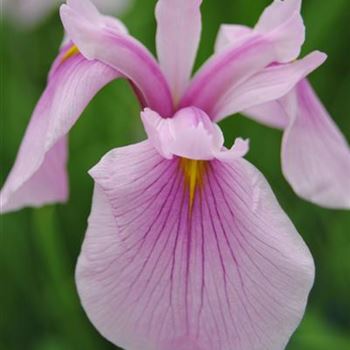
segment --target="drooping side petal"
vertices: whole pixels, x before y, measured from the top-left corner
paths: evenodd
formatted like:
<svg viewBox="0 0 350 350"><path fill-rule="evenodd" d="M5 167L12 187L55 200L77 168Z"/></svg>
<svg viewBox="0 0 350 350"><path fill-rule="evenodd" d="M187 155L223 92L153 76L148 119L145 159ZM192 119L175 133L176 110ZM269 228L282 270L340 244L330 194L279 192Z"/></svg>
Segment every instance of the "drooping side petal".
<svg viewBox="0 0 350 350"><path fill-rule="evenodd" d="M228 91L232 91L238 86L272 63L287 63L297 58L304 40L305 30L301 16L297 6L291 6L292 0L281 1L277 0L270 6L274 8L279 3L279 11L284 13L277 20L271 21L271 25L266 24L266 11L262 16L256 28L250 31L248 27L231 27L227 26L222 29L216 46L218 51L214 55L195 76L180 105L182 107L194 105L200 108L212 116L218 104ZM231 33L233 38L227 37Z"/></svg>
<svg viewBox="0 0 350 350"><path fill-rule="evenodd" d="M284 175L298 195L314 203L325 207L350 209L350 149L346 140L321 103L308 82L304 79L283 103L289 122L283 137L282 152L282 166Z"/></svg>
<svg viewBox="0 0 350 350"><path fill-rule="evenodd" d="M159 0L156 7L157 29L157 34L156 38L157 44L157 51L160 65L170 84L174 101L178 102L188 84L191 74L197 51L200 39L201 27L201 20L200 7L202 0Z"/></svg>
<svg viewBox="0 0 350 350"><path fill-rule="evenodd" d="M80 54L72 50L70 43L63 49L54 63L49 75L48 84L34 111L19 150L16 161L1 191L1 213L19 209L25 206L40 206L48 203L65 201L68 195L67 178L65 167L67 157L67 153L65 136L93 97L101 88L121 74L96 61L88 61Z"/></svg>
<svg viewBox="0 0 350 350"><path fill-rule="evenodd" d="M166 80L157 62L148 50L142 44L122 30L116 26L114 21L112 26L109 19L99 13L92 3L88 0L69 0L66 5L62 5L60 11L62 22L69 36L85 57L89 60L98 60L112 67L120 72L126 77L131 80L133 84L142 95L142 100L146 101L146 105L166 117L171 115L173 111L173 105L170 90Z"/></svg>
<svg viewBox="0 0 350 350"><path fill-rule="evenodd" d="M315 51L304 58L295 62L286 64L274 65L264 69L241 84L228 91L216 104L213 114L213 120L218 121L225 117L262 104L279 99L293 89L295 85L323 63L327 56L321 52Z"/></svg>
<svg viewBox="0 0 350 350"><path fill-rule="evenodd" d="M184 161L179 159L164 160L147 141L140 144L111 151L91 172L96 184L93 204L87 232L77 267L76 278L81 301L90 319L99 331L112 342L128 350L257 350L282 350L302 317L309 291L313 282L314 266L309 251L291 223L278 204L265 179L252 165L242 159L224 163L216 160L204 163L200 168L201 179L191 206Z"/></svg>

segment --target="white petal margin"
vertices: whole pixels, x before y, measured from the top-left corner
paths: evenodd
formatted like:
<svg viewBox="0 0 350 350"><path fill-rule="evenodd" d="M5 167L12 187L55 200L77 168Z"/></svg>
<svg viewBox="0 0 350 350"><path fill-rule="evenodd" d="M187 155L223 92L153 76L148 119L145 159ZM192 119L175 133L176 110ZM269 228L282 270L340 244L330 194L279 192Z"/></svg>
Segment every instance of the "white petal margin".
<svg viewBox="0 0 350 350"><path fill-rule="evenodd" d="M76 280L81 301L90 319L103 336L115 344L129 350L283 350L302 317L314 277L314 265L309 250L286 215L280 207L267 182L259 171L243 159L225 163L216 160L207 163L202 190L197 192L191 211L178 159L164 160L147 141L140 144L112 150L90 171L95 181L95 191L88 228L76 271Z"/></svg>

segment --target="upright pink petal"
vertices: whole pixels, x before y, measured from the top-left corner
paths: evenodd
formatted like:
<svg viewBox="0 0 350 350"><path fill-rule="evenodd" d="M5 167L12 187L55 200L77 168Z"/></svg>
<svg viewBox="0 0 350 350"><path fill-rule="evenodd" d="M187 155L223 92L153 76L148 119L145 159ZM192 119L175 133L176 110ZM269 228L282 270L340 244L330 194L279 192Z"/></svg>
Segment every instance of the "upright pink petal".
<svg viewBox="0 0 350 350"><path fill-rule="evenodd" d="M179 159L165 160L148 142L113 150L90 172L96 181L94 199L89 224L76 272L76 279L82 303L91 321L104 336L115 344L129 350L254 350L259 349L282 350L301 319L314 275L313 261L307 248L292 224L278 204L265 179L251 164L239 158L224 164L217 160L201 163L198 168L200 180L191 204L188 180L188 160Z"/></svg>
<svg viewBox="0 0 350 350"><path fill-rule="evenodd" d="M195 77L181 102L180 107L193 105L204 110L212 117L218 104L228 92L235 89L264 68L273 63L287 63L297 58L304 40L305 30L300 13L300 7L295 0L276 1L265 10L254 30L241 26L225 26L221 28L216 45L216 53L203 67ZM269 20L270 16L274 16L274 20Z"/></svg>
<svg viewBox="0 0 350 350"><path fill-rule="evenodd" d="M117 70L133 82L133 84L142 95L142 100L145 100L147 106L160 113L165 116L171 115L173 111L172 97L167 82L156 61L148 50L139 42L117 26L115 21L111 22L110 18L99 14L97 10L89 0L69 0L66 5L62 5L60 11L63 24L69 36L85 57L90 60L98 60L108 65Z"/></svg>
<svg viewBox="0 0 350 350"><path fill-rule="evenodd" d="M291 18L295 14L299 14L301 10L301 6L302 0L273 0L272 4L267 7L262 14L259 19L255 27L256 30L263 32L268 32L277 28Z"/></svg>
<svg viewBox="0 0 350 350"><path fill-rule="evenodd" d="M211 117L217 103L227 92L277 59L271 42L258 34L251 37L240 46L231 48L213 56L201 69L195 76L180 103L180 108L191 106L195 106L203 110Z"/></svg>
<svg viewBox="0 0 350 350"><path fill-rule="evenodd" d="M219 121L225 117L248 109L261 104L281 98L294 88L295 85L323 63L327 56L321 52L315 51L304 58L295 62L286 64L273 65L264 69L239 85L228 91L216 104L213 114L213 119Z"/></svg>
<svg viewBox="0 0 350 350"><path fill-rule="evenodd" d="M200 39L201 27L201 20L200 7L202 0L159 0L156 7L157 29L157 37L156 35L158 58L163 71L167 78L171 88L174 101L178 102L189 82Z"/></svg>
<svg viewBox="0 0 350 350"><path fill-rule="evenodd" d="M95 94L104 86L112 80L120 76L117 72L99 62L87 60L72 48L70 43L62 51L54 63L49 75L48 85L37 105L31 119L18 153L16 161L1 191L1 213L19 209L25 206L39 206L49 203L66 201L68 193L65 164L66 166L67 154L65 136Z"/></svg>
<svg viewBox="0 0 350 350"><path fill-rule="evenodd" d="M283 173L298 195L310 201L325 207L350 209L350 148L344 137L323 106L307 81L302 81L290 95L284 105L285 110L289 118L289 124L283 137L282 154L282 161Z"/></svg>
<svg viewBox="0 0 350 350"><path fill-rule="evenodd" d="M260 33L270 34L270 37L277 41L279 45L276 45L277 52L279 57L278 62L284 63L291 61L299 56L301 46L304 42L305 38L305 29L302 18L300 14L301 8L301 0L274 0L272 4L265 9L254 29Z"/></svg>
<svg viewBox="0 0 350 350"><path fill-rule="evenodd" d="M241 25L222 24L218 33L215 45L215 52L222 52L225 48L238 45L242 40L246 40L255 33L268 35L279 44L277 48L281 58L277 61L281 63L289 62L298 57L300 52L300 48L305 39L305 29L301 15L301 0L275 0L263 12L254 28ZM279 36L283 41L278 41Z"/></svg>
<svg viewBox="0 0 350 350"><path fill-rule="evenodd" d="M241 25L221 24L216 40L215 45L215 52L220 52L229 47L239 44L242 40L246 38L252 34L252 28L245 26Z"/></svg>

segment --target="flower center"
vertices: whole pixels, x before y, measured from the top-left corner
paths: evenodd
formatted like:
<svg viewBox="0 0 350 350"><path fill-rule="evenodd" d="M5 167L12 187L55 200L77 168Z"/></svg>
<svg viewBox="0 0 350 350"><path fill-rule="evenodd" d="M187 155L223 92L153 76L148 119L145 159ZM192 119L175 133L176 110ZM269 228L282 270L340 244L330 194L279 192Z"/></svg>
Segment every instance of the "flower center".
<svg viewBox="0 0 350 350"><path fill-rule="evenodd" d="M203 179L206 171L207 165L207 161L199 160L195 160L184 158L180 158L180 167L183 172L184 176L184 180L185 188L187 188L189 193L189 207L190 213L192 210L196 191L202 187L203 183Z"/></svg>

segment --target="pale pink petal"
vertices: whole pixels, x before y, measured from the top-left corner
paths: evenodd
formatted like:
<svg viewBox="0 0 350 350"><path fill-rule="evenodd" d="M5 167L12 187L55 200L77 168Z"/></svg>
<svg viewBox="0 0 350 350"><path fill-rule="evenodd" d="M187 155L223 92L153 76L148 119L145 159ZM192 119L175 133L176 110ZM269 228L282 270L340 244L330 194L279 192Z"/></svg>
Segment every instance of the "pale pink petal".
<svg viewBox="0 0 350 350"><path fill-rule="evenodd" d="M215 55L205 64L195 76L184 96L180 104L180 108L191 106L195 106L201 109L211 116L215 108L216 104L228 90L232 89L245 80L252 76L275 60L275 55L273 47L270 41L258 34L251 37L241 45Z"/></svg>
<svg viewBox="0 0 350 350"><path fill-rule="evenodd" d="M141 117L144 124L145 130L151 143L164 158L171 159L175 156L196 160L210 160L216 158L218 159L238 156L242 154L242 150L240 141L228 152L224 147L224 139L222 131L217 124L212 122L208 115L204 112L194 107L187 107L178 111L172 118L165 119L150 109L146 109L141 113ZM242 156L246 155L247 149Z"/></svg>
<svg viewBox="0 0 350 350"><path fill-rule="evenodd" d="M157 27L157 34L156 38L157 44L157 49L160 65L170 84L174 101L178 102L188 84L190 78L200 39L201 27L201 20L200 7L202 0L159 0L156 7Z"/></svg>
<svg viewBox="0 0 350 350"><path fill-rule="evenodd" d="M93 4L91 1L81 0L67 0L66 2L68 6L75 10L80 12L80 13L86 20L94 22L99 21L100 14L99 13L97 9Z"/></svg>
<svg viewBox="0 0 350 350"><path fill-rule="evenodd" d="M297 194L310 201L328 208L345 208L350 209L350 148L344 137L323 106L307 81L302 81L290 95L284 105L285 109L290 121L283 138L282 157L283 173Z"/></svg>
<svg viewBox="0 0 350 350"><path fill-rule="evenodd" d="M303 59L287 64L274 65L263 70L241 84L226 92L226 94L217 102L215 110L213 112L213 119L218 121L228 116L267 102L273 101L280 98L288 93L295 85L323 63L327 56L321 52L315 51L307 56Z"/></svg>
<svg viewBox="0 0 350 350"><path fill-rule="evenodd" d="M218 33L215 45L215 51L220 52L230 46L235 46L248 39L252 35L257 32L263 34L267 34L276 39L276 36L282 35L285 44L280 45L279 50L283 59L278 62L288 62L298 57L300 51L300 47L304 41L305 37L305 30L300 12L301 10L301 0L274 0L272 4L265 9L254 28L241 25L233 25L227 24L221 25L220 29ZM295 30L293 30L293 25Z"/></svg>
<svg viewBox="0 0 350 350"><path fill-rule="evenodd" d="M86 58L90 60L96 59L110 66L119 71L130 80L140 93L147 106L165 116L171 115L173 111L172 97L167 82L156 61L148 50L139 42L124 31L119 29L116 20L112 24L110 18L100 15L89 0L74 0L74 6L72 6L73 2L68 2L68 5L62 5L60 11L62 21L69 36ZM90 8L94 8L94 11L85 9L85 5Z"/></svg>
<svg viewBox="0 0 350 350"><path fill-rule="evenodd" d="M278 10L283 12L278 21L273 21L273 25L269 26L264 24L265 22L266 13L264 13L256 28L249 33L249 29L245 27L241 28L233 27L231 30L224 27L219 36L217 47L218 51L203 67L194 78L184 97L181 102L180 106L183 107L194 105L203 110L212 117L217 104L225 95L228 91L232 91L239 85L269 65L278 62L283 63L292 61L299 55L301 47L304 41L304 32L305 30L301 16L296 6L290 6L294 0L287 0L282 2L279 0L272 5L273 10L277 3L281 3ZM233 34L232 39L232 44L228 44L230 31ZM289 14L289 16L284 15L284 12Z"/></svg>
<svg viewBox="0 0 350 350"><path fill-rule="evenodd" d="M240 158L242 158L248 153L249 149L249 140L245 140L241 138L237 138L234 143L231 149L226 150L222 151L217 154L216 154L215 158L220 160L224 162L226 162Z"/></svg>
<svg viewBox="0 0 350 350"><path fill-rule="evenodd" d="M305 39L305 29L302 18L300 14L301 8L301 0L274 0L272 4L265 9L254 29L256 32L268 34L279 44L275 46L279 57L278 62L282 63L289 62L298 57L300 53L300 49Z"/></svg>
<svg viewBox="0 0 350 350"><path fill-rule="evenodd" d="M282 151L282 166L284 175L296 193L303 198L321 206L329 208L350 208L350 150L346 140L321 103L308 82L304 79L290 93L276 101L257 106L244 112L247 116L269 126L280 128L285 130L283 138Z"/></svg>
<svg viewBox="0 0 350 350"><path fill-rule="evenodd" d="M67 156L65 136L73 125L92 98L100 89L112 80L120 76L117 72L99 62L86 60L83 56L77 53L70 57L66 57L72 45L68 45L62 51L54 63L49 75L48 85L36 107L19 150L16 161L1 191L1 212L6 212L18 209L24 206L39 206L49 203L66 201L68 193L65 165Z"/></svg>
<svg viewBox="0 0 350 350"><path fill-rule="evenodd" d="M91 172L96 182L94 200L87 233L77 267L76 278L81 301L90 319L99 331L114 344L129 350L283 350L302 317L314 275L313 261L305 244L288 218L278 204L265 179L252 165L241 159L225 163L215 160L204 164L202 181L191 204L181 159L164 160L148 142L140 144L110 151Z"/></svg>
<svg viewBox="0 0 350 350"><path fill-rule="evenodd" d="M263 32L268 32L277 28L284 23L290 19L295 13L299 14L301 10L301 6L302 0L273 0L272 4L267 7L262 14L259 19L255 27L256 30Z"/></svg>
<svg viewBox="0 0 350 350"><path fill-rule="evenodd" d="M26 150L22 148L13 169L0 193L0 213L4 213L14 211L26 206L39 207L45 204L59 202L65 202L68 197L68 182L66 170L66 164L68 156L68 143L67 137L63 136L60 140L47 151L41 164L36 171L29 165L30 161L36 161L36 155L30 149ZM28 168L24 170L24 166L29 164ZM30 147L28 140L25 145ZM23 157L29 157L27 160Z"/></svg>
<svg viewBox="0 0 350 350"><path fill-rule="evenodd" d="M242 39L247 39L249 35L251 35L253 31L252 28L245 26L241 25L221 24L216 40L215 45L215 52L220 52L231 46L235 45L240 43Z"/></svg>
<svg viewBox="0 0 350 350"><path fill-rule="evenodd" d="M282 102L284 98L278 100L265 103L264 104L252 107L242 112L245 115L254 120L267 126L275 128L282 129L286 128L289 122L289 119L285 112L284 107Z"/></svg>
<svg viewBox="0 0 350 350"><path fill-rule="evenodd" d="M141 118L147 135L154 148L166 159L172 159L173 155L171 151L168 146L171 140L171 136L169 130L169 122L170 118L165 119L161 117L158 113L146 108L141 113Z"/></svg>

